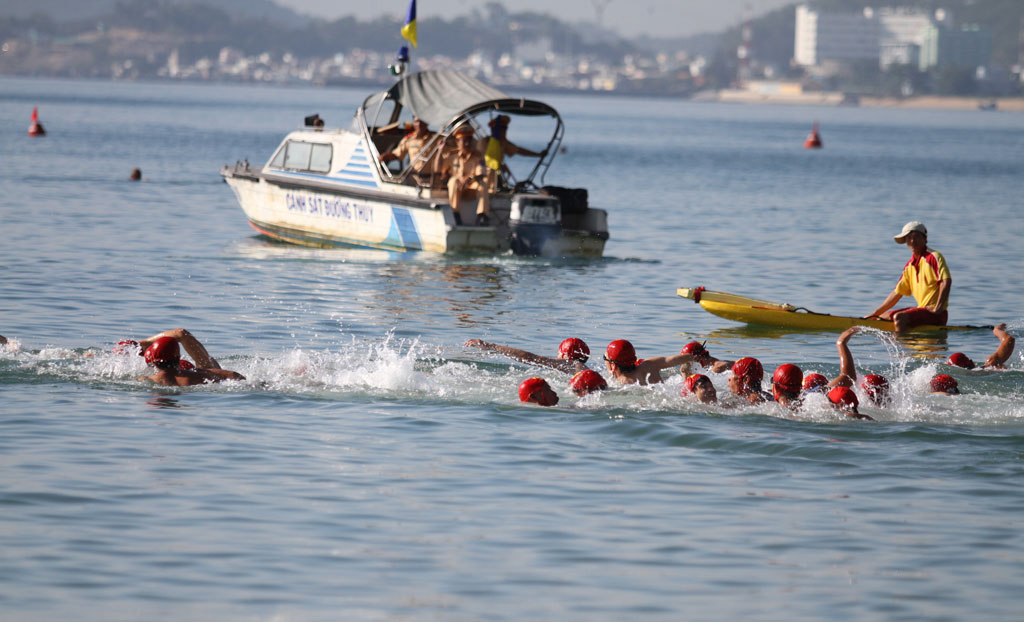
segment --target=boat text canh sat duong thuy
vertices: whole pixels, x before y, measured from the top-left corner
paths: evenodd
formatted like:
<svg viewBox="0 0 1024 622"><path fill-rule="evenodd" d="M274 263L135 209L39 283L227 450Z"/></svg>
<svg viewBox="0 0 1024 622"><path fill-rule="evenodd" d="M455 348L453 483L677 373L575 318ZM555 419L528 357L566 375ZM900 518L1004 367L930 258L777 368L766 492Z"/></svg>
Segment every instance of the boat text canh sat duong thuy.
<svg viewBox="0 0 1024 622"><path fill-rule="evenodd" d="M251 225L262 234L278 240L310 246L353 245L392 250L420 250L438 252L516 253L525 255L601 257L608 236L606 211L588 207L586 189L539 185L557 152L565 129L557 110L542 102L513 98L482 82L456 71L423 71L403 77L389 89L366 98L348 129L326 129L317 115L307 118L305 128L290 133L263 168L250 167L247 162L223 167L220 172L237 197ZM517 170L527 161L527 172L518 180L506 164L491 172L485 185L490 196L490 223L476 227L476 198L449 205L446 182L435 173L420 174L450 149L456 132L472 129L475 142L489 137L488 124L499 115L534 119L549 117L555 126L541 158L518 157ZM437 129L413 160L382 163L378 156L393 149L407 132L414 115Z"/></svg>

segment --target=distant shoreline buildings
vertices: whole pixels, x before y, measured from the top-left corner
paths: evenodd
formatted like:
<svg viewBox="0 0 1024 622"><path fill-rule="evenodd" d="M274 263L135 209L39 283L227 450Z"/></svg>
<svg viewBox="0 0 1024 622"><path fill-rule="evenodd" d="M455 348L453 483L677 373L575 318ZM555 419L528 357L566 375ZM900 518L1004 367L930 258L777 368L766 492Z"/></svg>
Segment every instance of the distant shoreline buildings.
<svg viewBox="0 0 1024 622"><path fill-rule="evenodd" d="M903 8L866 9L858 13L821 12L806 4L796 7L794 62L801 67L825 69L830 65L861 61L877 60L882 70L896 64L911 66L923 71L948 66L957 66L975 68L989 66L992 54L992 35L989 29L971 24L954 27L951 13L942 9L930 13L915 9Z"/></svg>

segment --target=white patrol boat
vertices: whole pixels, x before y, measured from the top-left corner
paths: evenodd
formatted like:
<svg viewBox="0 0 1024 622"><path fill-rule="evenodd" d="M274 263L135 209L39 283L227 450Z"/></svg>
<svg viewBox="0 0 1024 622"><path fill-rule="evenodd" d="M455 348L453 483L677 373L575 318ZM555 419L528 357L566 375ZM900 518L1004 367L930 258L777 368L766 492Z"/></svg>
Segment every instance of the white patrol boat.
<svg viewBox="0 0 1024 622"><path fill-rule="evenodd" d="M325 129L317 116L307 117L305 128L289 133L265 166L252 168L248 162L225 166L219 171L235 194L253 228L272 239L309 246L360 246L399 251L464 252L579 257L601 257L608 236L606 211L589 207L586 189L539 185L557 152L565 129L556 109L537 101L513 98L471 77L455 71L424 71L405 76L389 89L366 98L348 129ZM491 216L487 226L475 226L476 198L449 206L446 184L438 175L416 174L430 158L436 163L450 136L468 126L479 140L488 137L487 123L498 115L553 119L554 130L542 155L520 180L506 165L493 173L489 188ZM378 157L398 145L414 115L437 129L413 160L383 164Z"/></svg>

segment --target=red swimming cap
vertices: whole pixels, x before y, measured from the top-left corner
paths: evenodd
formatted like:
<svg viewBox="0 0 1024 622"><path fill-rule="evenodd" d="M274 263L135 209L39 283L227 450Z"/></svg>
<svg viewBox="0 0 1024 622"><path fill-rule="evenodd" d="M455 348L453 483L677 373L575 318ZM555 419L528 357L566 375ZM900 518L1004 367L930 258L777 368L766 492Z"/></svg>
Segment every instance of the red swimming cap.
<svg viewBox="0 0 1024 622"><path fill-rule="evenodd" d="M138 349L139 342L132 340L122 340L117 343L112 350L114 354L127 354L135 351L142 355L142 352Z"/></svg>
<svg viewBox="0 0 1024 622"><path fill-rule="evenodd" d="M861 387L876 404L884 401L888 399L890 386L888 380L882 376L874 374L869 374L864 377L861 383Z"/></svg>
<svg viewBox="0 0 1024 622"><path fill-rule="evenodd" d="M680 391L681 395L685 396L696 393L696 386L703 381L711 382L708 376L701 374L692 374L686 378Z"/></svg>
<svg viewBox="0 0 1024 622"><path fill-rule="evenodd" d="M518 389L521 402L532 402L547 406L551 406L557 404L557 395L554 395L549 384L542 378L538 377L534 377L526 380L521 383ZM530 398L536 393L545 390L552 393L554 397L553 401L540 397L536 402Z"/></svg>
<svg viewBox="0 0 1024 622"><path fill-rule="evenodd" d="M951 365L968 369L974 369L976 366L974 362L962 352L956 352L949 356L946 362Z"/></svg>
<svg viewBox="0 0 1024 622"><path fill-rule="evenodd" d="M144 354L145 359L148 364L176 361L180 359L180 351L178 343L176 339L169 337L160 337L153 342L147 349Z"/></svg>
<svg viewBox="0 0 1024 622"><path fill-rule="evenodd" d="M558 349L559 358L570 360L578 360L582 362L586 362L590 354L589 348L583 340L576 338L566 338L560 345Z"/></svg>
<svg viewBox="0 0 1024 622"><path fill-rule="evenodd" d="M849 409L851 406L854 411L859 405L859 401L853 390L847 387L838 386L831 389L827 395L828 400L835 406L842 409Z"/></svg>
<svg viewBox="0 0 1024 622"><path fill-rule="evenodd" d="M635 365L637 360L635 349L629 341L623 340L615 340L608 345L606 350L605 359L621 365Z"/></svg>
<svg viewBox="0 0 1024 622"><path fill-rule="evenodd" d="M827 378L821 374L815 373L811 373L804 377L802 385L802 389L807 392L813 392L824 387L828 384Z"/></svg>
<svg viewBox="0 0 1024 622"><path fill-rule="evenodd" d="M738 377L747 379L756 384L760 383L763 378L763 368L761 364L756 358L749 357L745 357L736 361L732 368L732 373Z"/></svg>
<svg viewBox="0 0 1024 622"><path fill-rule="evenodd" d="M782 364L774 371L772 382L783 390L793 392L800 392L803 377L802 370L797 366L793 364Z"/></svg>
<svg viewBox="0 0 1024 622"><path fill-rule="evenodd" d="M705 347L704 343L694 341L685 345L681 350L681 354L690 354L699 357L709 356L709 352Z"/></svg>
<svg viewBox="0 0 1024 622"><path fill-rule="evenodd" d="M179 369L183 371L195 370L195 365L189 361L184 359L179 359Z"/></svg>
<svg viewBox="0 0 1024 622"><path fill-rule="evenodd" d="M604 378L598 373L592 370L587 369L579 372L573 376L569 383L569 387L579 396L583 396L595 391L607 389L608 385Z"/></svg>
<svg viewBox="0 0 1024 622"><path fill-rule="evenodd" d="M959 394L958 384L955 378L949 375L944 374L940 374L933 377L930 382L930 387L933 392L949 393L954 394Z"/></svg>

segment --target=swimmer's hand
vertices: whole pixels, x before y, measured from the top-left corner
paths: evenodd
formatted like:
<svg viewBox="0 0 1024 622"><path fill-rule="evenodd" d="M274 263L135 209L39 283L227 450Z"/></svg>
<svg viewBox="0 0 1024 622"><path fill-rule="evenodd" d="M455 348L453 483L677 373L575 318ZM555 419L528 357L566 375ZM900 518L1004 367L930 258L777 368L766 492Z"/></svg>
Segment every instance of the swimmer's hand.
<svg viewBox="0 0 1024 622"><path fill-rule="evenodd" d="M465 347L469 347L487 350L491 348L494 344L478 339L468 339L464 344Z"/></svg>

